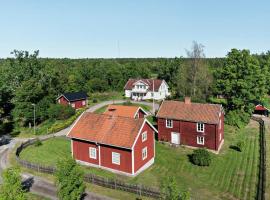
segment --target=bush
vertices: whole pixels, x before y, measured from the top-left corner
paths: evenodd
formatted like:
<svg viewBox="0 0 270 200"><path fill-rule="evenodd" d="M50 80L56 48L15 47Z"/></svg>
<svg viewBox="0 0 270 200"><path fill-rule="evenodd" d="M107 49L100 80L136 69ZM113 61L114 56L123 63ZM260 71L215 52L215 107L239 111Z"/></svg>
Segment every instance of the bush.
<svg viewBox="0 0 270 200"><path fill-rule="evenodd" d="M48 114L50 119L55 119L62 120L70 118L71 116L75 114L75 110L70 106L63 105L59 104L53 104L49 107L48 112Z"/></svg>
<svg viewBox="0 0 270 200"><path fill-rule="evenodd" d="M193 151L192 157L192 161L195 165L202 166L209 166L211 163L211 156L209 152L205 149L197 149Z"/></svg>
<svg viewBox="0 0 270 200"><path fill-rule="evenodd" d="M42 143L40 139L37 139L34 144L34 146L36 146L37 147L42 145Z"/></svg>
<svg viewBox="0 0 270 200"><path fill-rule="evenodd" d="M97 99L93 99L92 101L93 103L97 103L98 102Z"/></svg>
<svg viewBox="0 0 270 200"><path fill-rule="evenodd" d="M248 123L250 119L250 115L247 113L243 111L239 110L235 110L233 111L229 111L227 115L226 116L225 120L226 124L227 124L238 127L238 128L242 128L243 127Z"/></svg>

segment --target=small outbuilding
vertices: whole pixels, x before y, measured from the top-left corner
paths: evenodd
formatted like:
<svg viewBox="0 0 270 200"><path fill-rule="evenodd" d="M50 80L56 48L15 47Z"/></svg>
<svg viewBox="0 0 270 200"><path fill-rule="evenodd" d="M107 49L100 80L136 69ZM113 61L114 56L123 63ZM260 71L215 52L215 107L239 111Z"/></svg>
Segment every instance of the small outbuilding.
<svg viewBox="0 0 270 200"><path fill-rule="evenodd" d="M269 115L269 109L264 106L260 104L259 104L255 106L254 113L255 114L263 115L268 117Z"/></svg>
<svg viewBox="0 0 270 200"><path fill-rule="evenodd" d="M83 92L67 92L69 93L64 93L59 96L56 100L57 100L59 104L65 105L69 105L75 109L83 108L83 107L87 106L88 102L88 97L87 93Z"/></svg>

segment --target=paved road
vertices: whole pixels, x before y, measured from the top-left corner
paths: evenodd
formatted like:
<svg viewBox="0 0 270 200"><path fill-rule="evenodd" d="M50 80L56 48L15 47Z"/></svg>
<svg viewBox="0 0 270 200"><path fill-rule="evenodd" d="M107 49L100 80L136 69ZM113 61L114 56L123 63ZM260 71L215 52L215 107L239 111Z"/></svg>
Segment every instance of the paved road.
<svg viewBox="0 0 270 200"><path fill-rule="evenodd" d="M26 181L31 182L31 186L29 189L31 192L51 199L53 200L57 199L56 187L55 187L54 183L50 182L47 180L38 176L35 176L31 174L26 173L22 173L23 181ZM2 183L2 179L1 175L3 170L9 167L8 156L9 154L15 146L15 145L25 141L32 138L28 138L22 139L15 138L11 140L9 144L0 146L0 184ZM108 101L102 102L93 106L89 108L86 112L93 112L98 109L106 105L112 104L115 103L122 103L126 101L124 100L117 100L113 101ZM110 198L104 196L89 192L86 192L85 200L109 200ZM52 137L65 136L68 132L70 130L71 126L58 132L57 133L43 136L40 137L40 139L48 138ZM152 107L152 103L148 102L138 102L132 101L132 103L147 105L151 107ZM155 104L155 110L158 110L159 106L159 104Z"/></svg>

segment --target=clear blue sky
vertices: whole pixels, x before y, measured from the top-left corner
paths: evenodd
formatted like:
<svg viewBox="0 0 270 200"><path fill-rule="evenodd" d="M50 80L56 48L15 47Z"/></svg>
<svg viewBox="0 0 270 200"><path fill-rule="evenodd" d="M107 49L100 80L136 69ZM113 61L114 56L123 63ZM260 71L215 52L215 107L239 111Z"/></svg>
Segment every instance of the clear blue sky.
<svg viewBox="0 0 270 200"><path fill-rule="evenodd" d="M69 57L74 58L91 57L166 57L185 56L185 49L189 49L194 39L205 46L206 57L224 57L231 48L248 48L254 53L270 50L270 0L264 0L180 0L98 0L94 1L88 0L71 1L67 0L46 0L41 1L33 0L22 1L17 0L9 1L0 0L0 57L8 57L13 49L26 50L30 51L40 49L40 57Z"/></svg>

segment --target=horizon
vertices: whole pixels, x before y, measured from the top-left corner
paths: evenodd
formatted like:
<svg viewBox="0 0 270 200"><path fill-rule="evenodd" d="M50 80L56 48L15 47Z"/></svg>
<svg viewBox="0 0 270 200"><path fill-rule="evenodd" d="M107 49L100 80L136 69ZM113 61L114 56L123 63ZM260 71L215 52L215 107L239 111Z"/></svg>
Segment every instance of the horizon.
<svg viewBox="0 0 270 200"><path fill-rule="evenodd" d="M88 2L83 0L75 2L56 1L38 2L32 1L26 1L2 2L0 15L2 30L0 34L0 58L13 57L9 53L14 49L29 51L39 50L41 58L95 59L100 58L110 59L117 58L163 58L186 57L185 50L190 48L194 40L205 46L205 53L207 58L224 58L232 48L241 49L248 49L253 54L260 54L269 51L270 35L270 28L267 24L270 17L270 2L263 0L259 2L240 0L236 2L231 0L224 2L215 2L208 0L201 2L192 1L188 2L172 0L169 4L163 0L153 1L138 1L134 2L121 0L115 1Z"/></svg>

